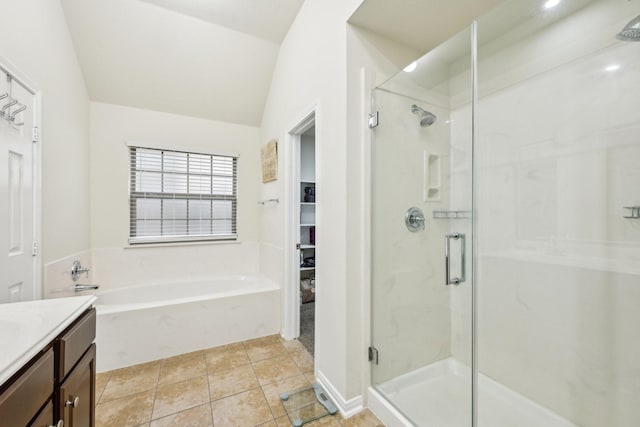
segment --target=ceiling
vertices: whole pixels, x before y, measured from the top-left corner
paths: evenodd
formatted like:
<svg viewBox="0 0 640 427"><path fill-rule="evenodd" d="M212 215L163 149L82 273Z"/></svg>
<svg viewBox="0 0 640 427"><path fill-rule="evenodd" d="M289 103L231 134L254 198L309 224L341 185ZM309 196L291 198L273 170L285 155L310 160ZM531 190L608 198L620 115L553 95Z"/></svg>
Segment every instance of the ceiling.
<svg viewBox="0 0 640 427"><path fill-rule="evenodd" d="M302 0L61 0L66 18L91 100L241 124L256 126L260 124L279 49L279 45L300 8Z"/></svg>
<svg viewBox="0 0 640 427"><path fill-rule="evenodd" d="M63 8L91 100L253 126L260 125L280 45L305 0L60 0ZM491 8L502 0L365 0L349 21L422 52L428 51L470 23L472 18Z"/></svg>
<svg viewBox="0 0 640 427"><path fill-rule="evenodd" d="M173 0L140 0L186 15L201 19L216 25L222 26L280 44L284 38L290 26L297 14L304 0Z"/></svg>
<svg viewBox="0 0 640 427"><path fill-rule="evenodd" d="M486 12L504 0L402 0L401 2L385 0L365 0L348 22L359 26L424 53L430 50L471 24L474 18Z"/></svg>

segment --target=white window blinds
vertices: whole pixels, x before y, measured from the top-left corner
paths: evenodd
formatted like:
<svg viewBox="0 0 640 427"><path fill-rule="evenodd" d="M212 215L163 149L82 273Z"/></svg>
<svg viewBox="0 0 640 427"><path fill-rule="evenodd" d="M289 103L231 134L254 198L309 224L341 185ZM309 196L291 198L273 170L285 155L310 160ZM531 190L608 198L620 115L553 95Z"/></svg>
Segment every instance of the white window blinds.
<svg viewBox="0 0 640 427"><path fill-rule="evenodd" d="M129 240L130 244L181 241L214 240L233 240L237 238L236 224L237 210L237 157L137 147L131 146L130 151L130 227Z"/></svg>

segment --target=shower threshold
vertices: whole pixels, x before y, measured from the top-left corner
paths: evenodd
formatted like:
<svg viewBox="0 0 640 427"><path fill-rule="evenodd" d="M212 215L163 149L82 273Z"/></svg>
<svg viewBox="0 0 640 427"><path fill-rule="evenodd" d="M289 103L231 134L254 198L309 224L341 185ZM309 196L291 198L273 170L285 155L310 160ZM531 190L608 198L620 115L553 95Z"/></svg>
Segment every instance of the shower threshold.
<svg viewBox="0 0 640 427"><path fill-rule="evenodd" d="M465 427L471 426L470 381L470 369L455 359L448 358L408 373L381 384L377 389L391 403L418 426ZM527 427L578 427L576 425L516 392L480 373L478 392L479 410L478 414L479 426L504 427L510 426Z"/></svg>

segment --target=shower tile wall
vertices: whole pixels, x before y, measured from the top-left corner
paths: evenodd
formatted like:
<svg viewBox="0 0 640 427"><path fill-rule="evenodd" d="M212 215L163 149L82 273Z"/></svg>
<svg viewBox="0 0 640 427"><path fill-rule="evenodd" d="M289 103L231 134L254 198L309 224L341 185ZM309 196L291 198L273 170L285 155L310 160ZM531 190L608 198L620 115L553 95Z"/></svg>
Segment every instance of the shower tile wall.
<svg viewBox="0 0 640 427"><path fill-rule="evenodd" d="M636 339L640 319L640 221L624 219L625 206L640 204L640 139L640 120L636 109L640 83L640 45L616 41L614 35L630 18L629 7L640 13L640 2L594 1L585 8L530 37L496 50L494 45L480 48L477 146L479 150L478 237L479 346L480 372L533 400L578 425L588 427L635 427L640 416L640 342ZM454 121L463 108L452 112ZM482 41L482 20L478 30Z"/></svg>
<svg viewBox="0 0 640 427"><path fill-rule="evenodd" d="M375 318L373 342L380 352L381 363L375 367L375 381L379 383L450 356L451 313L449 291L444 285L442 236L447 232L447 222L432 220L432 210L449 208L449 150L448 105L438 106L432 102L443 99L431 96L430 102L424 102L385 91L377 90L376 101L383 124L377 128L375 140L377 156L374 162L376 196L373 201L373 236L378 239L372 261L374 283L372 287ZM424 150L441 156L442 193L440 202L427 203L423 202L423 154ZM414 233L408 231L404 222L405 210L413 206L421 207L426 217L425 230ZM414 103L436 114L438 122L430 127L420 127L419 118L410 111Z"/></svg>

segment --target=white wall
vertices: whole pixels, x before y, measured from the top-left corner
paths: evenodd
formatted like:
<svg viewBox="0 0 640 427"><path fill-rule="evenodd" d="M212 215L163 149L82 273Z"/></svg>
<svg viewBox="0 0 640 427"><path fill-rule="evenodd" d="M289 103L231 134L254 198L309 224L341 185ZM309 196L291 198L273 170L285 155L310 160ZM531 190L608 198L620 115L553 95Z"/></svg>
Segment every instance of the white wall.
<svg viewBox="0 0 640 427"><path fill-rule="evenodd" d="M86 251L90 247L89 222L89 104L84 82L59 1L43 0L3 1L0 17L0 56L7 59L42 90L42 262L46 264L75 253Z"/></svg>
<svg viewBox="0 0 640 427"><path fill-rule="evenodd" d="M317 329L318 371L327 378L345 400L354 395L347 392L347 365L350 358L360 356L347 353L347 293L346 268L347 264L346 241L346 177L347 173L346 156L346 22L360 0L338 1L307 0L304 4L281 46L262 123L262 142L276 137L279 141L279 180L262 186L262 198L279 197L284 202L285 176L282 172L293 159L287 158L287 132L315 105L317 109L316 125L317 185L317 225L316 234L317 286L316 325ZM282 266L284 261L285 203L265 210L262 222L262 251L266 269L275 280L282 283L284 270L270 266Z"/></svg>
<svg viewBox="0 0 640 427"><path fill-rule="evenodd" d="M94 280L104 287L123 286L129 284L194 279L217 275L259 273L259 211L261 168L259 158L259 128L232 124L107 104L91 102L91 242L93 253ZM172 145L189 150L209 150L239 154L238 167L238 243L207 243L154 247L129 247L127 242L129 229L128 192L129 167L127 141Z"/></svg>

